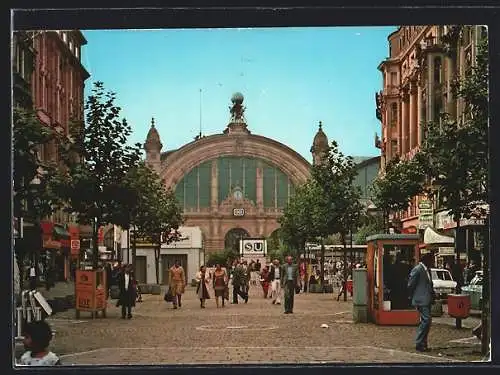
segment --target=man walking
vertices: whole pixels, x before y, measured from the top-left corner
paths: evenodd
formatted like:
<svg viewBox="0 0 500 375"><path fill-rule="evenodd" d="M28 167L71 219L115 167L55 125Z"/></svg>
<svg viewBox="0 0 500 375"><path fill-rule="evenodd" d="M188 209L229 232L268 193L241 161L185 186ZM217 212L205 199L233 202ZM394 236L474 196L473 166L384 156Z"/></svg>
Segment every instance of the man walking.
<svg viewBox="0 0 500 375"><path fill-rule="evenodd" d="M132 306L135 306L136 293L135 292L135 283L131 271L132 268L131 265L127 265L123 273L120 274L118 280L118 284L120 291L118 302L118 305L121 305L121 318L124 319L126 318L131 319L132 317Z"/></svg>
<svg viewBox="0 0 500 375"><path fill-rule="evenodd" d="M281 271L279 261L275 258L271 267L269 275L270 280L271 284L271 288L272 304L281 304Z"/></svg>
<svg viewBox="0 0 500 375"><path fill-rule="evenodd" d="M247 281L244 266L242 262L234 267L233 274L232 282L233 288L233 300L232 304L238 304L238 295L243 299L244 299L246 304L248 301L248 292L245 292Z"/></svg>
<svg viewBox="0 0 500 375"><path fill-rule="evenodd" d="M299 274L297 265L293 263L293 259L291 256L287 256L286 260L286 264L282 267L281 274L281 284L284 285L284 300L285 314L289 314L293 313L294 297L296 289L298 285Z"/></svg>
<svg viewBox="0 0 500 375"><path fill-rule="evenodd" d="M412 305L417 308L420 315L420 322L416 332L416 350L420 352L429 351L428 342L428 336L430 329L432 320L431 315L431 306L434 301L435 297L430 270L431 265L432 267L432 253L427 253L421 256L421 261L411 271L408 283L408 287L412 301Z"/></svg>

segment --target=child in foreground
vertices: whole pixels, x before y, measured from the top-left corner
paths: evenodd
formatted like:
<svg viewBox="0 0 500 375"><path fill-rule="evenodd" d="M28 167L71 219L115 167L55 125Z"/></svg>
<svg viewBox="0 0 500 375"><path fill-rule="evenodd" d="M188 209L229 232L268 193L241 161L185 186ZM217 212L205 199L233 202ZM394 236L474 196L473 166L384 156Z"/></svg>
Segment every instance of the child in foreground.
<svg viewBox="0 0 500 375"><path fill-rule="evenodd" d="M26 352L21 357L17 364L19 365L36 366L48 366L61 365L59 357L52 352L48 350L49 344L52 338L52 331L48 323L44 321L35 321L26 324L24 331L24 342L23 342Z"/></svg>

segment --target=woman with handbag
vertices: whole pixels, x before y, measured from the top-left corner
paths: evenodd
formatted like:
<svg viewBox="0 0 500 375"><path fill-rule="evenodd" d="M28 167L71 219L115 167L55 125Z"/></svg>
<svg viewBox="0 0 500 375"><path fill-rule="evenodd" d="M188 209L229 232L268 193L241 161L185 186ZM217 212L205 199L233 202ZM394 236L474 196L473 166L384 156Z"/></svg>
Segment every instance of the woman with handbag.
<svg viewBox="0 0 500 375"><path fill-rule="evenodd" d="M228 277L226 271L222 268L220 264L216 264L215 270L213 274L213 287L215 292L215 296L217 308L220 308L219 301L220 297L222 301L222 307L225 307L224 301L226 298L226 288L228 291ZM228 292L227 295L228 298Z"/></svg>
<svg viewBox="0 0 500 375"><path fill-rule="evenodd" d="M200 300L200 306L201 308L205 308L205 303L206 299L210 299L207 286L210 280L208 271L207 273L206 271L206 267L205 266L201 266L199 271L196 276L196 279L198 283L196 292L198 297Z"/></svg>

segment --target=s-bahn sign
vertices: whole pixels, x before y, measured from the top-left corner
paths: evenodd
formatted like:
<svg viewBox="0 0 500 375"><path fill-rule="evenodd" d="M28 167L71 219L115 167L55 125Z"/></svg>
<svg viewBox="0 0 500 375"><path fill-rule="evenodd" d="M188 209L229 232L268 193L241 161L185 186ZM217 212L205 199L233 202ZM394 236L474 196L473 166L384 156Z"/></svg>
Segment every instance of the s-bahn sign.
<svg viewBox="0 0 500 375"><path fill-rule="evenodd" d="M258 256L265 256L267 253L267 241L264 239L252 239L249 238L245 239L240 239L240 255L243 256L249 255Z"/></svg>

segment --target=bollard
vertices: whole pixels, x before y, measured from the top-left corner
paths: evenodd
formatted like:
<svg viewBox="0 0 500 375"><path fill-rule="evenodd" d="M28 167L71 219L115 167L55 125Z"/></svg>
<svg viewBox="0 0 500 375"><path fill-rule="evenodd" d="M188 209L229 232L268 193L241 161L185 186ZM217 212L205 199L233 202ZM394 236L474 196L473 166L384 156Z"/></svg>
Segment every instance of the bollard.
<svg viewBox="0 0 500 375"><path fill-rule="evenodd" d="M15 310L17 310L17 334L16 338L20 339L21 337L22 339L23 321L23 307L19 307Z"/></svg>
<svg viewBox="0 0 500 375"><path fill-rule="evenodd" d="M41 307L36 307L35 313L34 316L35 314L35 319L36 321L40 321L42 320Z"/></svg>

